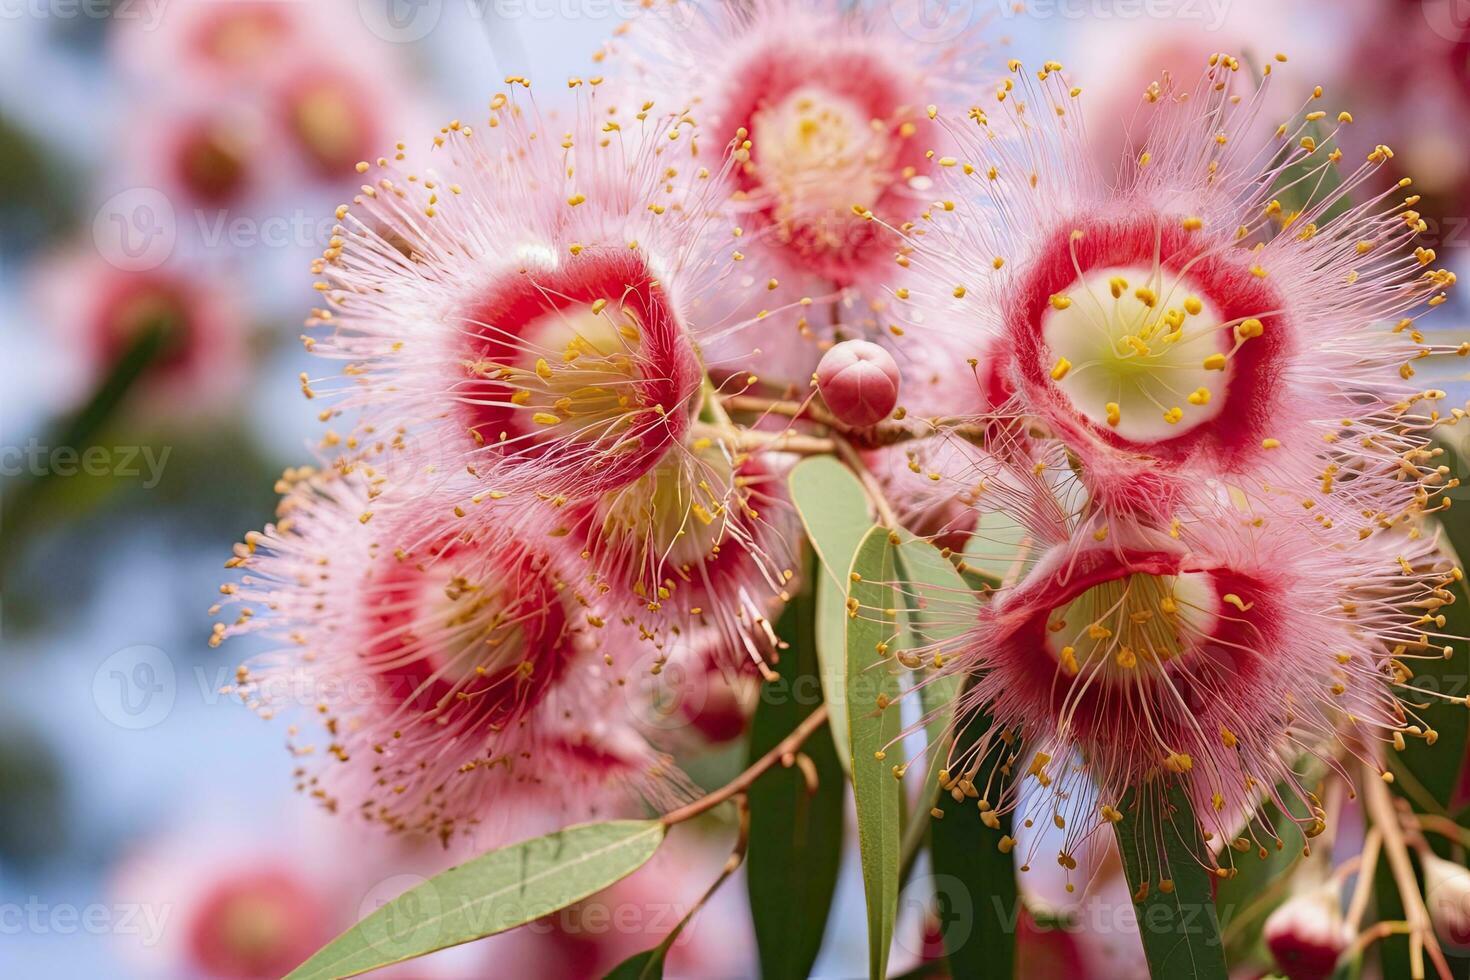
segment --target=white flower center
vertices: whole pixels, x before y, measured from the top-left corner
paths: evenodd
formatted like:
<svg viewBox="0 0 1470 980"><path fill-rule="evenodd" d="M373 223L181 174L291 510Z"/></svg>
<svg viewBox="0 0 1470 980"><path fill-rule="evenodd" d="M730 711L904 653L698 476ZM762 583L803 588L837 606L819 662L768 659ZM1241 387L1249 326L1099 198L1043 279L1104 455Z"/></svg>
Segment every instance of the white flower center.
<svg viewBox="0 0 1470 980"><path fill-rule="evenodd" d="M1185 654L1213 630L1218 619L1218 598L1210 575L1201 571L1171 576L1137 573L1096 585L1048 616L1047 648L1067 676L1084 675L1085 680L1124 681L1159 674L1164 664Z"/></svg>
<svg viewBox="0 0 1470 980"><path fill-rule="evenodd" d="M543 434L538 441L559 438L596 446L607 452L631 451L639 443L636 437L619 440L646 405L636 384L644 375L639 356L643 334L637 318L620 304L584 305L546 313L527 325L520 342L521 354L513 366L486 359L470 365L475 374L513 389L509 396L510 405L525 417L527 430Z"/></svg>
<svg viewBox="0 0 1470 980"><path fill-rule="evenodd" d="M1133 442L1149 442L1175 437L1217 417L1224 409L1224 393L1231 372L1229 357L1234 345L1218 311L1206 300L1188 292L1184 282L1162 270L1131 266L1094 270L1066 292L1053 296L1041 329L1051 356L1050 375L1079 414Z"/></svg>
<svg viewBox="0 0 1470 980"><path fill-rule="evenodd" d="M764 187L775 195L777 219L796 221L820 219L833 213L848 213L854 204L873 205L891 180L892 142L884 123L871 119L858 103L820 87L807 85L795 90L776 103L756 112L752 121L752 159L755 172Z"/></svg>
<svg viewBox="0 0 1470 980"><path fill-rule="evenodd" d="M533 667L530 661L535 652L530 650L525 626L527 618L540 615L517 590L513 576L493 570L485 581L476 584L461 576L432 571L422 577L411 600L416 612L411 628L414 632L403 637L405 646L425 657L436 678L458 689L483 677L495 682L518 670L528 678Z"/></svg>
<svg viewBox="0 0 1470 980"><path fill-rule="evenodd" d="M598 512L604 543L623 555L635 570L635 592L654 603L669 598L680 582L697 577L697 568L715 557L730 531L730 508L740 506L734 469L722 453L709 449L688 460L676 453L628 486L603 499Z"/></svg>

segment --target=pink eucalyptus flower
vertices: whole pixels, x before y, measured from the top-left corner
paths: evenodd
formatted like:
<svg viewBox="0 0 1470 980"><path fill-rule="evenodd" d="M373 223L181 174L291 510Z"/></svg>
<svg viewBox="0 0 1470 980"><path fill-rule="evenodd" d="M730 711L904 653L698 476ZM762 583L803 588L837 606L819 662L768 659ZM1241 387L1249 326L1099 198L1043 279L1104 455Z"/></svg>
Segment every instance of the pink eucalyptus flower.
<svg viewBox="0 0 1470 980"><path fill-rule="evenodd" d="M1334 882L1316 882L1298 890L1272 912L1263 925L1262 934L1279 970L1290 980L1324 980L1333 975L1339 957L1348 947L1352 937L1342 914L1339 886Z"/></svg>
<svg viewBox="0 0 1470 980"><path fill-rule="evenodd" d="M1340 167L1334 136L1352 117L1325 111L1320 89L1266 141L1251 136L1272 77L1257 91L1241 93L1236 59L1220 54L1197 85L1176 90L1167 77L1149 89L1139 118L1142 151L1109 180L1090 162L1077 121L1077 96L1053 61L1031 77L1019 68L968 121L944 121L961 150L940 160L944 194L915 233L912 265L921 281L901 293L918 329L964 331L973 357L995 359L984 382L987 393L1014 392L989 417L1033 420L1064 442L1105 512L1165 515L1185 484L1216 474L1260 486L1320 487L1323 519L1360 520L1396 496L1406 465L1419 474L1424 434L1437 414L1420 405L1444 396L1412 386L1413 361L1438 349L1415 330L1415 318L1442 301L1454 275L1434 267L1434 251L1413 245L1425 222L1401 189L1351 206L1344 199L1385 163L1391 151L1377 148L1356 168L1342 166L1343 183L1301 212L1292 209L1292 193L1320 186ZM1319 122L1327 134L1308 135Z"/></svg>
<svg viewBox="0 0 1470 980"><path fill-rule="evenodd" d="M334 851L331 838L313 819L293 825L290 831L267 840L236 819L210 817L151 837L131 848L112 873L111 890L116 898L138 908L138 929L118 931L118 954L145 976L208 980L271 980L290 972L352 921L348 898L354 894L352 872Z"/></svg>
<svg viewBox="0 0 1470 980"><path fill-rule="evenodd" d="M180 0L156 26L118 20L113 45L131 84L147 95L134 100L147 106L127 122L122 139L130 179L161 188L179 203L203 208L258 209L313 186L352 186L354 165L418 115L411 85L396 47L369 33L361 19L337 3L289 4L251 0Z"/></svg>
<svg viewBox="0 0 1470 980"><path fill-rule="evenodd" d="M116 57L128 73L149 78L162 71L183 71L196 78L210 77L239 81L259 78L285 50L306 44L320 15L342 8L336 4L284 4L267 0L184 0L170 4L168 14L151 23L119 19L111 38Z"/></svg>
<svg viewBox="0 0 1470 980"><path fill-rule="evenodd" d="M185 273L172 264L141 271L128 271L112 265L95 251L78 248L41 261L35 274L35 300L38 310L68 356L62 386L74 401L83 401L150 327L164 329L163 347L146 369L133 394L133 404L146 415L177 420L209 415L223 406L240 390L247 372L246 317L230 281L205 270Z"/></svg>
<svg viewBox="0 0 1470 980"><path fill-rule="evenodd" d="M579 103L574 123L546 121L500 94L483 128L455 123L444 129L423 169L404 162L405 151L360 167L368 181L352 206L339 209L340 225L317 269L327 304L310 322L333 332L307 346L326 358L351 363L340 406L362 411L364 430L401 431L402 442L456 469L467 467L492 491L528 489L574 501L595 498L643 478L687 433L702 377L689 310L718 277L697 243L711 212L709 173L688 159L693 125L684 117L613 119L594 96Z"/></svg>
<svg viewBox="0 0 1470 980"><path fill-rule="evenodd" d="M1320 831L1321 810L1291 769L1297 755L1335 744L1340 725L1356 729L1352 739L1394 740L1425 735L1408 666L1416 659L1440 659L1448 649L1443 617L1433 611L1451 595L1443 588L1457 575L1427 537L1394 530L1368 538L1328 533L1309 521L1259 516L1236 504L1197 497L1164 529L1136 528L1105 541L1046 519L1048 506L1061 513L1066 491L1058 490L1054 505L1043 490L1032 507L1018 511L1037 544L1039 556L1020 583L995 593L968 634L938 651L945 669L977 677L961 704L961 720L983 709L994 721L973 753L951 760L941 779L957 780L990 752L1007 752L1018 737L1022 747L1009 762L1017 781L1003 789L976 785L983 813L1016 809L1018 818L1052 821L1066 832L1057 861L1074 871L1079 847L1098 827L1121 819L1128 793L1153 794L1164 781L1180 782L1205 828L1219 839L1234 840L1243 815L1281 791L1317 816L1305 824L1309 836ZM1276 839L1269 827L1257 827L1240 839L1252 851Z"/></svg>
<svg viewBox="0 0 1470 980"><path fill-rule="evenodd" d="M1424 195L1432 228L1429 237L1448 246L1456 243L1454 220L1464 215L1470 196L1470 164L1453 135L1470 125L1470 28L1460 7L1451 0L1363 0L1342 5L1348 35L1336 63L1335 84L1345 90L1364 114L1372 112L1379 139L1394 149L1384 176L1394 179L1412 175L1417 193ZM1354 70L1365 63L1374 66L1371 74ZM1436 217L1444 219L1445 225L1434 225ZM1362 153L1372 148L1362 143ZM1349 145L1357 150L1361 141Z"/></svg>
<svg viewBox="0 0 1470 980"><path fill-rule="evenodd" d="M824 344L844 336L886 337L892 318L884 313L894 257L904 244L893 228L914 219L926 203L933 164L928 152L938 134L924 107L930 103L963 105L961 91L979 70L979 22L953 36L934 40L919 22L908 22L899 7L871 9L836 1L764 0L738 4L704 1L658 7L628 27L626 45L614 44L612 51L629 55L634 74L657 91L687 93L688 103L718 147L735 139L737 160L727 186L738 229L735 246L747 260L761 262L778 305L799 301L794 331L789 317L774 317L753 327L759 339L737 353L758 347L761 355L746 365L763 375L803 385ZM722 360L727 352L716 344L711 359Z"/></svg>
<svg viewBox="0 0 1470 980"><path fill-rule="evenodd" d="M306 471L289 474L279 521L240 545L234 564L245 569L240 582L222 588L238 611L234 624L217 623L214 639L261 630L288 645L240 668L234 691L267 717L294 703L314 707L327 732L324 746L297 745L294 751L327 759L330 771L301 773L300 786L330 809L351 809L394 830L431 833L444 838L479 827L488 840L513 832L529 810L592 814L642 795L658 807L675 803L687 784L635 731L635 718L613 675L614 654L627 656L634 642L596 613L573 586L577 559L558 540L515 518L522 500L485 501L499 515L472 529L458 517L474 498L422 483L391 485L362 473L318 475Z"/></svg>
<svg viewBox="0 0 1470 980"><path fill-rule="evenodd" d="M594 588L659 651L655 664L681 652L718 651L726 669L737 669L743 661L761 662L776 640L771 620L792 589L801 531L783 484L789 461L770 453L737 453L707 438L671 450L654 468L629 485L609 492L572 515L572 539L581 543Z"/></svg>

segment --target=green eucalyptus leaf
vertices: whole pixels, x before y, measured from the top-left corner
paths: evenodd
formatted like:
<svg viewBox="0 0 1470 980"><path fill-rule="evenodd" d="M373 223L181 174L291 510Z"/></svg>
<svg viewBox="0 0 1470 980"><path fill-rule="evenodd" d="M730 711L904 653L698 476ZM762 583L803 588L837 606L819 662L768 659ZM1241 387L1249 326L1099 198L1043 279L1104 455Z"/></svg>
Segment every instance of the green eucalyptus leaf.
<svg viewBox="0 0 1470 980"><path fill-rule="evenodd" d="M625 820L579 825L490 852L429 879L378 908L290 973L288 980L330 980L352 976L505 931L552 913L603 889L637 870L651 858L664 838L665 828L659 820Z"/></svg>
<svg viewBox="0 0 1470 980"><path fill-rule="evenodd" d="M1018 888L1014 851L1000 849L1002 838L1012 836L1011 814L996 814L1000 824L994 829L982 825L976 801L952 782L952 789L961 791L957 800L953 791L940 793L937 805L943 816L932 822L930 833L938 914L951 973L955 977L983 976L1003 980L1016 976L1016 941L1023 908ZM1001 768L1008 758L1013 758L1019 749L999 741L986 756L973 764L974 774L966 777L975 787L994 786L998 799L1011 777ZM993 723L987 715L964 718L955 758L967 758ZM962 773L950 773L952 781L960 779Z"/></svg>
<svg viewBox="0 0 1470 980"><path fill-rule="evenodd" d="M816 650L820 662L822 683L829 704L834 706L828 723L843 769L850 768L847 720L844 710L846 677L847 575L859 545L872 525L867 498L859 480L843 465L832 457L808 457L793 468L788 480L791 495L816 554L821 573L815 576L817 609Z"/></svg>
<svg viewBox="0 0 1470 980"><path fill-rule="evenodd" d="M1151 976L1155 980L1191 977L1200 980L1227 980L1228 975L1214 897L1210 855L1187 795L1179 779L1153 781L1129 790L1118 807L1124 818L1113 825L1127 880L1135 898L1138 926Z"/></svg>
<svg viewBox="0 0 1470 980"><path fill-rule="evenodd" d="M747 889L760 958L761 976L767 980L805 980L818 956L829 915L841 861L845 816L845 774L832 740L821 735L808 739L803 751L816 771L817 785L813 794L801 769L776 767L763 774L749 790L750 836L747 857ZM779 678L765 683L752 724L748 759L762 758L819 706L821 689L815 648L816 602L810 587L792 599L778 625L778 634L789 644L774 667Z"/></svg>
<svg viewBox="0 0 1470 980"><path fill-rule="evenodd" d="M880 980L885 976L897 911L901 841L901 786L884 754L900 733L901 721L895 702L900 692L891 654L899 629L895 608L896 555L885 529L872 528L859 547L853 561L850 594L859 606L847 620L847 702L832 707L847 712L852 758L851 768L863 880L867 907L870 977Z"/></svg>

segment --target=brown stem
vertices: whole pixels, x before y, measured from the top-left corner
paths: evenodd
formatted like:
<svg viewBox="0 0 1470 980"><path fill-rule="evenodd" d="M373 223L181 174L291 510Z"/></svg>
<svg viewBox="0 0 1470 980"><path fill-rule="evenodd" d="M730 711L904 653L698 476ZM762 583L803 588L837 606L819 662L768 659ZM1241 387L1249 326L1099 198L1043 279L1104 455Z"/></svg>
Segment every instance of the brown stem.
<svg viewBox="0 0 1470 980"><path fill-rule="evenodd" d="M739 451L770 451L795 453L805 455L825 455L833 453L836 448L834 440L806 435L791 429L773 432L730 428L726 426L696 423L692 430L695 435L705 436L730 446Z"/></svg>
<svg viewBox="0 0 1470 980"><path fill-rule="evenodd" d="M800 402L745 395L732 395L722 399L724 407L731 412L777 415L793 419L806 420L828 427L859 446L866 448L884 447L927 438L942 434L955 436L978 445L985 445L985 428L961 417L951 417L928 420L883 422L871 427L851 429L834 416L826 407L813 397Z"/></svg>
<svg viewBox="0 0 1470 980"><path fill-rule="evenodd" d="M1462 846L1470 846L1470 831L1460 826L1453 821L1440 816L1430 814L1414 813L1413 818L1420 830L1434 833L1447 838Z"/></svg>
<svg viewBox="0 0 1470 980"><path fill-rule="evenodd" d="M1350 963L1373 943L1392 935L1412 932L1412 927L1408 922L1395 920L1376 923L1356 936L1353 942L1339 957L1337 963L1340 967Z"/></svg>
<svg viewBox="0 0 1470 980"><path fill-rule="evenodd" d="M738 823L737 838L730 856L716 879L687 912L659 945L658 949L667 952L685 928L716 892L740 866L746 855L749 840L750 814L747 798L743 793L735 797L738 808Z"/></svg>
<svg viewBox="0 0 1470 980"><path fill-rule="evenodd" d="M859 479L879 515L881 523L891 530L897 530L901 525L877 480L865 464L857 450L847 440L838 440L836 444L837 452Z"/></svg>
<svg viewBox="0 0 1470 980"><path fill-rule="evenodd" d="M1376 827L1370 827L1366 835L1361 853L1357 881L1348 907L1346 923L1353 932L1358 931L1372 894L1372 887L1374 882L1382 838L1381 831Z"/></svg>
<svg viewBox="0 0 1470 980"><path fill-rule="evenodd" d="M841 428L841 423L822 405L809 398L801 402L772 399L757 396L743 395L732 395L722 399L726 409L732 412L742 412L756 414L771 414L797 419L806 419L833 428Z"/></svg>
<svg viewBox="0 0 1470 980"><path fill-rule="evenodd" d="M794 756L805 740L826 723L828 716L828 706L823 704L811 713L784 739L725 786L665 815L662 820L665 826L672 826L700 815L728 800L747 791L758 777L788 756Z"/></svg>
<svg viewBox="0 0 1470 980"><path fill-rule="evenodd" d="M1410 967L1413 980L1421 980L1425 977L1423 957L1428 952L1442 980L1450 980L1451 974L1435 935L1416 878L1398 814L1379 770L1364 762L1363 773L1365 805L1374 826L1382 832L1384 851L1404 908L1410 929Z"/></svg>

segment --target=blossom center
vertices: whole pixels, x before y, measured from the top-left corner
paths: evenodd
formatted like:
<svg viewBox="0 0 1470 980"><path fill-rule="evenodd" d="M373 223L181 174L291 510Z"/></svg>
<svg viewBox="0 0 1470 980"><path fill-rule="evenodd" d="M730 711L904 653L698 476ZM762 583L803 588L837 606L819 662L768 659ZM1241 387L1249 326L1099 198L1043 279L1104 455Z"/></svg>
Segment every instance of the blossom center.
<svg viewBox="0 0 1470 980"><path fill-rule="evenodd" d="M1066 291L1053 296L1041 332L1052 359L1049 376L1079 414L1131 441L1147 442L1176 437L1216 418L1225 408L1225 391L1230 375L1231 338L1217 309L1205 298L1191 293L1183 280L1165 269L1139 266L1117 266L1092 270Z"/></svg>
<svg viewBox="0 0 1470 980"><path fill-rule="evenodd" d="M890 163L894 150L886 125L872 119L858 102L815 85L798 87L776 102L755 112L752 121L752 157L755 173L763 186L775 196L774 215L780 221L809 221L849 211L854 204L872 205L883 193L891 179Z"/></svg>
<svg viewBox="0 0 1470 980"><path fill-rule="evenodd" d="M306 81L288 96L287 109L291 130L305 153L324 177L338 177L345 173L359 157L364 156L370 140L366 135L365 118L354 93L344 79L327 76Z"/></svg>
<svg viewBox="0 0 1470 980"><path fill-rule="evenodd" d="M699 567L718 558L730 518L729 507L740 505L736 497L735 468L721 452L706 452L693 462L674 455L623 490L604 499L598 513L602 541L617 552L626 552L636 570L632 589L654 604L669 598L683 580L697 580Z"/></svg>
<svg viewBox="0 0 1470 980"><path fill-rule="evenodd" d="M559 667L566 626L554 582L530 561L497 561L469 575L449 567L421 570L415 566L395 568L387 586L373 598L376 638L367 655L373 666L394 684L404 703L438 714L464 704L475 718L488 718L497 723L518 706L533 701Z"/></svg>
<svg viewBox="0 0 1470 980"><path fill-rule="evenodd" d="M608 450L617 453L633 450L638 441L614 438L632 425L636 415L649 406L635 383L641 376L639 352L642 336L640 321L629 309L585 305L546 314L533 320L526 329L526 353L506 377L518 389L510 398L540 431L575 442L604 443L613 438Z"/></svg>
<svg viewBox="0 0 1470 980"><path fill-rule="evenodd" d="M542 272L524 271L502 281L465 316L472 334L468 351L459 352L465 379L454 392L466 414L468 430L478 445L493 445L524 460L535 459L534 475L545 491L600 493L629 483L649 470L688 424L688 408L700 377L695 351L665 293L639 258L607 250L587 250L567 266Z"/></svg>
<svg viewBox="0 0 1470 980"><path fill-rule="evenodd" d="M207 204L223 204L234 198L244 187L247 177L246 149L239 138L217 121L201 120L193 123L183 134L175 152L175 166L179 179L195 195Z"/></svg>
<svg viewBox="0 0 1470 980"><path fill-rule="evenodd" d="M1214 628L1218 619L1218 600L1212 577L1206 572L1187 572L1174 575L1135 573L1094 585L1065 605L1052 610L1047 619L1047 647L1064 674L1126 685L1142 677L1160 677L1167 664L1190 653Z"/></svg>

